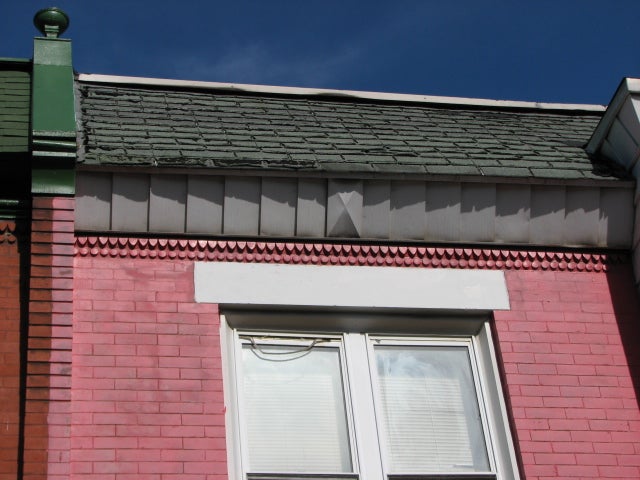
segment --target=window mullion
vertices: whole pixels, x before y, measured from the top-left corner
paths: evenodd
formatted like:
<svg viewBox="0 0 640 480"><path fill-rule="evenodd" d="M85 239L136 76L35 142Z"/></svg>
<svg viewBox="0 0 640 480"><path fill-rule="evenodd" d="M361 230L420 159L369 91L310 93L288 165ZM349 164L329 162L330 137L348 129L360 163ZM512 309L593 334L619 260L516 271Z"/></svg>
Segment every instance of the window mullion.
<svg viewBox="0 0 640 480"><path fill-rule="evenodd" d="M356 333L348 333L344 335L348 380L351 394L353 418L356 441L355 447L357 452L361 480L383 480L382 458L373 399L373 392L371 382L371 373L367 348L367 339L365 335Z"/></svg>

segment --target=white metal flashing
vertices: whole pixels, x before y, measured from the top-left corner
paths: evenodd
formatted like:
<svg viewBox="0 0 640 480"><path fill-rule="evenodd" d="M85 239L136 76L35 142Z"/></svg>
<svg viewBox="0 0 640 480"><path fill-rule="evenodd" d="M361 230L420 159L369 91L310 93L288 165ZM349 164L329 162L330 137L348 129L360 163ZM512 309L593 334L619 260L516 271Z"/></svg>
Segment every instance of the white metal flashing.
<svg viewBox="0 0 640 480"><path fill-rule="evenodd" d="M360 308L490 310L509 310L509 297L503 272L490 270L421 269L415 268L349 266L330 266L213 262L194 264L195 302L248 306L345 307Z"/></svg>
<svg viewBox="0 0 640 480"><path fill-rule="evenodd" d="M601 105L552 103L468 98L375 92L331 89L324 89L260 85L179 80L139 77L119 76L92 74L80 74L77 79L81 82L94 83L135 85L218 90L222 91L256 93L301 96L348 97L356 99L364 99L382 101L471 106L547 110L559 110L601 112L607 108Z"/></svg>
<svg viewBox="0 0 640 480"><path fill-rule="evenodd" d="M640 94L640 79L630 78L624 78L620 84L608 106L605 113L598 124L593 134L586 147L586 151L590 154L594 154L599 150L608 134L611 127L618 114L629 96L633 94Z"/></svg>

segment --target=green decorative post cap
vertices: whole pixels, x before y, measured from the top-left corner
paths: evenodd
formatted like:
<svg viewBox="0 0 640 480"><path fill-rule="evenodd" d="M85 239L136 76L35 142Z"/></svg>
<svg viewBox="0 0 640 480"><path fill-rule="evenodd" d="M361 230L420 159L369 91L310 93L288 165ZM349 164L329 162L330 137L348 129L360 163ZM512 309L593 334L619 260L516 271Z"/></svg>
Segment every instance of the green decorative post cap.
<svg viewBox="0 0 640 480"><path fill-rule="evenodd" d="M63 11L56 7L51 7L40 10L35 14L33 22L37 29L45 36L51 38L57 38L65 32L69 25L69 16Z"/></svg>
<svg viewBox="0 0 640 480"><path fill-rule="evenodd" d="M44 36L34 38L34 50L32 62L31 117L31 190L33 194L56 195L73 195L75 188L75 162L77 150L74 99L74 77L71 52L71 40L58 38L69 26L69 16L58 8L53 7L38 11L34 17L34 24Z"/></svg>

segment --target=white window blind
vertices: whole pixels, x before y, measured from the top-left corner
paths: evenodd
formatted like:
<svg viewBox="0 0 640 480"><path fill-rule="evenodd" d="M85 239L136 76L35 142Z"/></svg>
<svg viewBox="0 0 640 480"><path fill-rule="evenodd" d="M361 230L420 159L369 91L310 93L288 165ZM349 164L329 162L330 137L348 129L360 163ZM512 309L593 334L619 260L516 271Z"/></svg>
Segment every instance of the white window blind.
<svg viewBox="0 0 640 480"><path fill-rule="evenodd" d="M249 472L282 472L339 473L352 471L352 466L346 417L339 348L315 347L308 349L298 346L244 345L242 349L243 393L249 463Z"/></svg>
<svg viewBox="0 0 640 480"><path fill-rule="evenodd" d="M386 450L390 473L420 473L487 472L490 468L467 347L421 346L376 346L374 350L376 359L380 401L382 408Z"/></svg>

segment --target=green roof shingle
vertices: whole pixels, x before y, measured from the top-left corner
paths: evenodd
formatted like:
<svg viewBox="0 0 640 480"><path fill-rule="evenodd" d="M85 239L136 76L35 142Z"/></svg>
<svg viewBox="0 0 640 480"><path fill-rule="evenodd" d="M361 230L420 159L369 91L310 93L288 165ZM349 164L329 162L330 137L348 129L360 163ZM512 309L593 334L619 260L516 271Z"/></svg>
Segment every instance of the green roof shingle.
<svg viewBox="0 0 640 480"><path fill-rule="evenodd" d="M584 149L602 114L597 112L472 107L363 101L325 97L275 96L209 91L85 83L78 83L82 147L78 161L86 165L144 166L234 169L264 169L276 171L355 173L370 172L536 178L593 179L607 178L609 171L593 163Z"/></svg>
<svg viewBox="0 0 640 480"><path fill-rule="evenodd" d="M31 77L30 72L30 63L13 61L0 61L0 153L25 153L29 151L30 94Z"/></svg>

